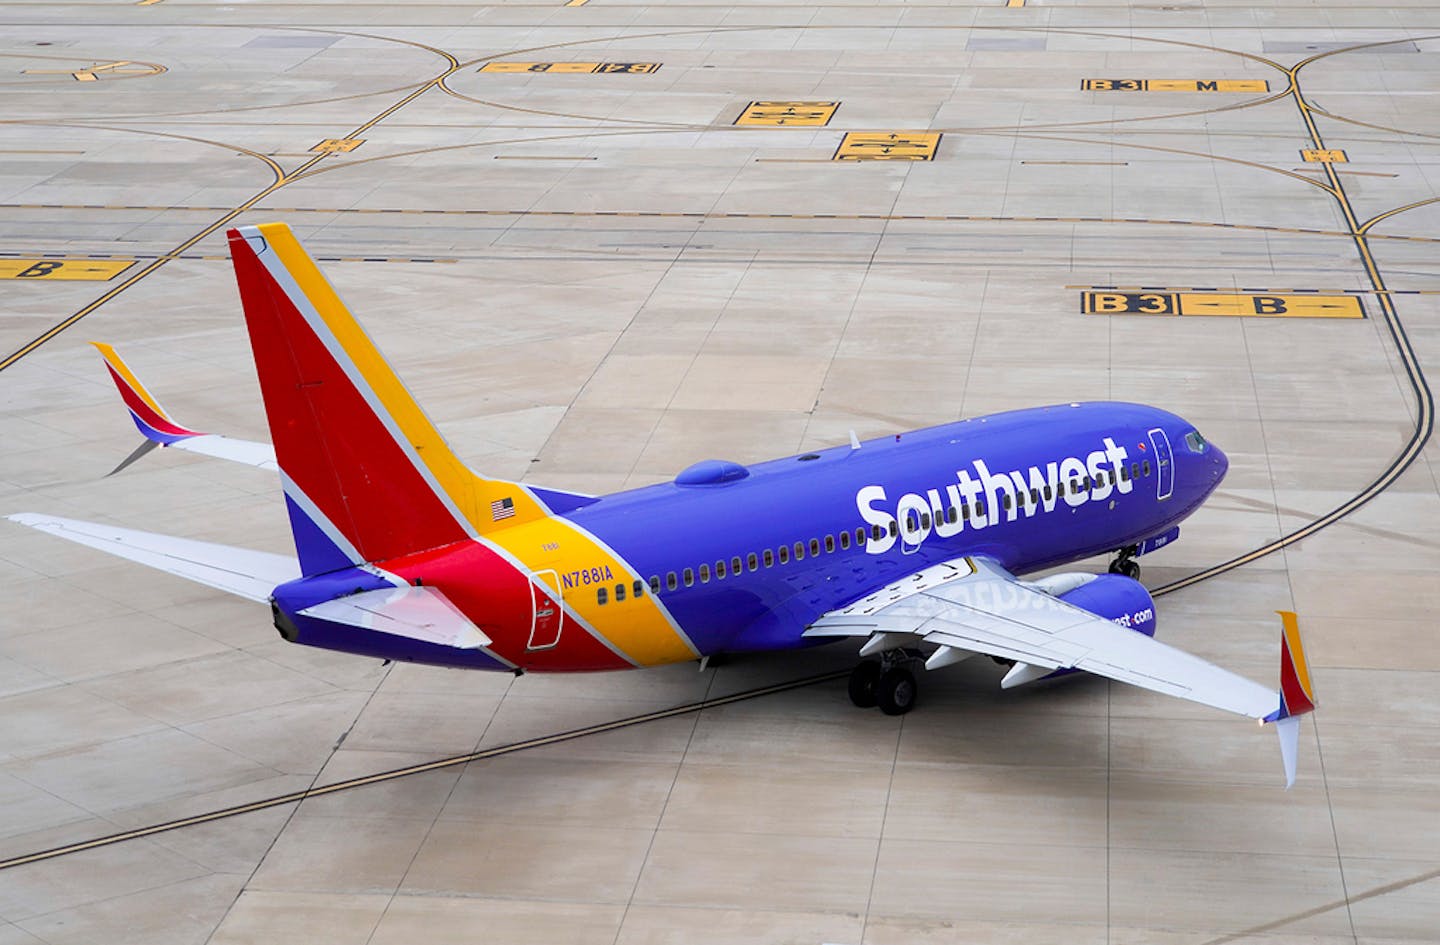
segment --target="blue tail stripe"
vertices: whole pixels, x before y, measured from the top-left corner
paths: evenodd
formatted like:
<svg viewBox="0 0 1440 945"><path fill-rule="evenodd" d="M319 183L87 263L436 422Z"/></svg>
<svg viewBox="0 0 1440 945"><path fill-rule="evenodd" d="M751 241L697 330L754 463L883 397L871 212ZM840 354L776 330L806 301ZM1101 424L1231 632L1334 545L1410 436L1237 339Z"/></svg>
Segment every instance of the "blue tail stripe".
<svg viewBox="0 0 1440 945"><path fill-rule="evenodd" d="M147 439L167 446L191 438L189 435L179 435L162 432L145 423L135 411L130 411L130 415L139 432Z"/></svg>
<svg viewBox="0 0 1440 945"><path fill-rule="evenodd" d="M302 509L287 495L285 499L302 573L308 576L352 567L354 562L324 533Z"/></svg>

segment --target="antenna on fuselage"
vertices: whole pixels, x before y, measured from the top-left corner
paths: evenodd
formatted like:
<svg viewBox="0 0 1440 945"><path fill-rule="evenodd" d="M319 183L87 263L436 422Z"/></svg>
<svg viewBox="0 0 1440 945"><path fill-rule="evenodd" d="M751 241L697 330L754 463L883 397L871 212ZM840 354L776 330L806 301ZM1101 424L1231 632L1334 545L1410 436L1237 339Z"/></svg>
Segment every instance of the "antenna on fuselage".
<svg viewBox="0 0 1440 945"><path fill-rule="evenodd" d="M852 428L849 432L850 444L852 450L858 450L862 447L855 430Z"/></svg>

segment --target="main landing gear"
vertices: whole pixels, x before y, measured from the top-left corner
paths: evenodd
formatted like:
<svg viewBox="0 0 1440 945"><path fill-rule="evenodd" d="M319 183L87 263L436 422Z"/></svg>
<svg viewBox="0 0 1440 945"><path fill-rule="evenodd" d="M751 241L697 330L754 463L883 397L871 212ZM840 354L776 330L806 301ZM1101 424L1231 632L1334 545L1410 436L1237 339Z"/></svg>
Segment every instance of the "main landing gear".
<svg viewBox="0 0 1440 945"><path fill-rule="evenodd" d="M854 705L861 708L872 708L878 705L883 713L890 715L902 715L913 709L918 700L918 683L909 665L919 658L919 653L905 650L891 650L881 654L880 661L868 660L860 662L851 673L849 681L849 696Z"/></svg>
<svg viewBox="0 0 1440 945"><path fill-rule="evenodd" d="M1141 572L1140 566L1133 559L1138 550L1138 546L1132 545L1119 550L1116 557L1109 566L1109 573L1122 575L1132 579L1138 580Z"/></svg>

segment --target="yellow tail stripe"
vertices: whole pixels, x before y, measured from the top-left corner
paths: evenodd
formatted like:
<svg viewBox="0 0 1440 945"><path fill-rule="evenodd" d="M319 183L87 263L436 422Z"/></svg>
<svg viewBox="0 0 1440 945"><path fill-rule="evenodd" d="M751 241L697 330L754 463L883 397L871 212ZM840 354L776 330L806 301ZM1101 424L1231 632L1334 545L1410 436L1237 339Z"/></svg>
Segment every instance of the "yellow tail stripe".
<svg viewBox="0 0 1440 945"><path fill-rule="evenodd" d="M503 530L490 538L533 570L553 569L560 577L563 603L632 661L644 667L698 659L700 654L658 603L647 584L643 598L633 599L633 581L646 580L579 526L559 517L548 517L521 528ZM626 600L616 603L614 592L616 584L626 585ZM597 590L605 586L609 602L601 606L597 600ZM567 587L566 576L572 576Z"/></svg>
<svg viewBox="0 0 1440 945"><path fill-rule="evenodd" d="M262 224L259 229L317 313L326 324L373 393L443 491L477 531L484 532L495 527L489 503L508 498L514 503L514 514L505 520L506 527L544 518L549 513L529 493L512 483L482 479L474 474L456 456L377 349L335 291L284 223Z"/></svg>
<svg viewBox="0 0 1440 945"><path fill-rule="evenodd" d="M110 367L114 369L143 402L165 420L174 422L149 392L111 345L93 341L89 343L97 349Z"/></svg>
<svg viewBox="0 0 1440 945"><path fill-rule="evenodd" d="M1314 702L1314 696L1306 659L1299 631L1297 613L1289 611L1276 611L1281 616L1286 646L1295 667L1297 678L1307 696Z"/></svg>

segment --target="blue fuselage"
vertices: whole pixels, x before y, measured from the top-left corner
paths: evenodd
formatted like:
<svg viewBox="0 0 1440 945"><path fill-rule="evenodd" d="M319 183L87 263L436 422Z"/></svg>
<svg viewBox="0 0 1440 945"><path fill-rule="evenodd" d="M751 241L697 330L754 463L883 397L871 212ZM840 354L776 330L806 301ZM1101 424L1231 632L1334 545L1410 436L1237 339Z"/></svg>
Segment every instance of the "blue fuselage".
<svg viewBox="0 0 1440 945"><path fill-rule="evenodd" d="M714 462L698 465L671 482L607 496L567 515L577 524L600 537L658 591L658 598L702 653L802 646L801 632L815 618L933 563L968 555L985 555L1018 574L1128 547L1167 531L1194 511L1216 487L1228 469L1225 454L1202 440L1190 423L1168 412L1136 404L1100 402L1027 409L959 422L751 466Z"/></svg>

